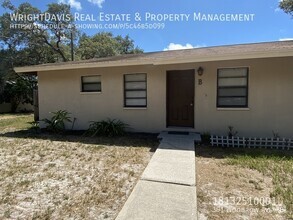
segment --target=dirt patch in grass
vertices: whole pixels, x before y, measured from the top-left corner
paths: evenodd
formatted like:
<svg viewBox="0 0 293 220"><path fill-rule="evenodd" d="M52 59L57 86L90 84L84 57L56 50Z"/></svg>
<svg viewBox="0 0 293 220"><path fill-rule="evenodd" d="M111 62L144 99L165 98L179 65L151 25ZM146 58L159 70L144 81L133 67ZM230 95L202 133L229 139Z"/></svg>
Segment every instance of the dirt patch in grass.
<svg viewBox="0 0 293 220"><path fill-rule="evenodd" d="M0 218L17 219L114 219L122 207L151 157L150 148L157 146L157 141L149 136L129 136L118 138L88 138L77 136L57 136L46 134L34 134L16 131L22 129L21 120L24 124L32 119L31 115L12 122L11 118L0 120Z"/></svg>
<svg viewBox="0 0 293 220"><path fill-rule="evenodd" d="M292 179L293 173L289 166L293 167L292 157L288 156L289 152L283 152L287 157L281 155L267 156L274 153L264 150L261 152L243 150L225 149L202 146L198 146L196 150L197 180L198 212L199 211L199 220L208 219L285 219L292 218L292 208L287 200L292 201ZM282 186L282 193L278 188ZM280 175L275 174L277 169ZM279 182L284 182L281 186ZM264 168L261 171L260 167Z"/></svg>

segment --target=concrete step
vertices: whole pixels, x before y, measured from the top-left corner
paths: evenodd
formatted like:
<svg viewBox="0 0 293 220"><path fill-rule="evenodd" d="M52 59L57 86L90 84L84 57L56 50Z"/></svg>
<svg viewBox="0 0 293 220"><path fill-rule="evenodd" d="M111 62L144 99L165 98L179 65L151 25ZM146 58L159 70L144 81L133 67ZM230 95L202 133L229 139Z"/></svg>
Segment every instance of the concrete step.
<svg viewBox="0 0 293 220"><path fill-rule="evenodd" d="M201 140L201 138L200 133L186 131L182 130L183 131L165 131L161 132L158 136L159 139L170 138L176 138L188 140L192 140L196 142L200 142Z"/></svg>

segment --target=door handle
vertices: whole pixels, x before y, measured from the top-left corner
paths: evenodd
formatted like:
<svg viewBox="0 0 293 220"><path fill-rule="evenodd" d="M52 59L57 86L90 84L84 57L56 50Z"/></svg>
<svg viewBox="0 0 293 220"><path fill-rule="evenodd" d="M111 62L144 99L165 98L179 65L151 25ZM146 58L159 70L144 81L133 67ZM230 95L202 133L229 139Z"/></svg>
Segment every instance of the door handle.
<svg viewBox="0 0 293 220"><path fill-rule="evenodd" d="M193 106L193 103L190 103L190 106Z"/></svg>

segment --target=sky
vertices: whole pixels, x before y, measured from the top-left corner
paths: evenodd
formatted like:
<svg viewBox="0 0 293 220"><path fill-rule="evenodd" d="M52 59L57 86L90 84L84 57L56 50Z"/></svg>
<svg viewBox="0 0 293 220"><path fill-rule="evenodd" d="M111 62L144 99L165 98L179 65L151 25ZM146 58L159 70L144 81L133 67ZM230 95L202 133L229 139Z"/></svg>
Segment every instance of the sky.
<svg viewBox="0 0 293 220"><path fill-rule="evenodd" d="M72 12L78 14L80 19L82 15L91 15L96 20L76 21L76 23L83 24L101 24L100 29L94 28L83 28L79 30L90 35L103 31L109 31L116 35L120 35L124 36L128 34L140 48L144 49L144 52L201 47L260 42L275 41L293 39L293 19L278 8L279 0L273 0L185 0L118 0L33 0L27 1L44 12L47 4L61 2L71 4ZM213 16L234 14L240 14L253 15L253 18L248 21L217 21L195 20L194 15L199 13L201 16L209 14ZM114 14L121 19L121 14L129 14L131 18L130 21L118 21L112 18L108 21L99 20L101 13L105 17L106 14ZM135 25L133 24L148 25L153 25L153 27L161 27L161 29L127 29L124 25ZM122 24L121 28L115 29L105 29L105 24ZM183 16L179 21L173 21L170 15L176 14ZM13 5L17 5L26 1L12 1ZM170 16L164 21L160 21L160 16ZM136 22L135 15L139 13L141 20ZM152 15L154 20L146 19L146 15ZM5 13L1 7L0 14ZM184 16L190 15L188 21Z"/></svg>

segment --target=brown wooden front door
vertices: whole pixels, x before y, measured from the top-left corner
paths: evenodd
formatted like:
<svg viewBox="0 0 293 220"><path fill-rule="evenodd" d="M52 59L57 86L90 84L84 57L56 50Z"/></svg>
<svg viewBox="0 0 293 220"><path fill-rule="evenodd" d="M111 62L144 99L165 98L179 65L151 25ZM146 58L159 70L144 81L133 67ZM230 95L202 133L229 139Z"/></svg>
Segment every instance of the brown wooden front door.
<svg viewBox="0 0 293 220"><path fill-rule="evenodd" d="M174 71L167 71L167 126L190 127L194 127L194 70L178 70Z"/></svg>

